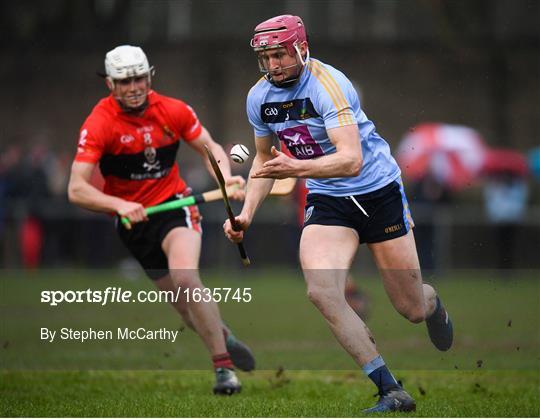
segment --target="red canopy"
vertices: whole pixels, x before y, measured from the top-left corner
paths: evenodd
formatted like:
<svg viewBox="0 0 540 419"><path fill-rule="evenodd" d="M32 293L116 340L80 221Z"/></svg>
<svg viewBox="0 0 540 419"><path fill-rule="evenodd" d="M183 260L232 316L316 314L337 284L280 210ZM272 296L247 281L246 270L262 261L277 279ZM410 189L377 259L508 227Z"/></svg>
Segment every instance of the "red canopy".
<svg viewBox="0 0 540 419"><path fill-rule="evenodd" d="M434 177L437 181L451 189L458 190L470 185L474 179L478 177L483 166L487 148L482 138L478 132L468 127L463 126L433 123L424 123L413 128L409 134L404 137L398 148L396 157L405 177L417 181L422 179L429 175Z"/></svg>
<svg viewBox="0 0 540 419"><path fill-rule="evenodd" d="M487 152L482 171L485 175L510 174L520 177L526 177L529 171L527 158L521 153L511 149L497 148L499 149L491 149Z"/></svg>

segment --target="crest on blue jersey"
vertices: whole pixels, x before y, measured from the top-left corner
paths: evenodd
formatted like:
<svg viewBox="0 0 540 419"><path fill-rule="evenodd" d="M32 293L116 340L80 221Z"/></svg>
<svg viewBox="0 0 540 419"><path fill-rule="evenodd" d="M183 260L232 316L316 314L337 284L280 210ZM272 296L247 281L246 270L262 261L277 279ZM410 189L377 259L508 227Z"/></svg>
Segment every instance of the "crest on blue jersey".
<svg viewBox="0 0 540 419"><path fill-rule="evenodd" d="M303 120L320 116L316 112L312 102L308 97L303 99L296 99L285 102L272 102L261 104L261 118L264 123L280 123L291 120Z"/></svg>

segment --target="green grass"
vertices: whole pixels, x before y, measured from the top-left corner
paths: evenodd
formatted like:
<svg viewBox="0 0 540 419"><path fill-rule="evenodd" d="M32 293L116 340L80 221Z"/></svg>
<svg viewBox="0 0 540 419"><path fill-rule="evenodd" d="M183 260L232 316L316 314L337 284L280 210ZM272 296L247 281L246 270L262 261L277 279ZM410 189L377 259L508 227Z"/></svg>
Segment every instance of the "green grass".
<svg viewBox="0 0 540 419"><path fill-rule="evenodd" d="M320 315L306 299L303 281L295 271L251 271L249 276L209 272L204 276L207 286L253 287L252 303L229 303L221 305L222 313L237 335L250 344L256 353L259 372L240 375L244 386L242 394L229 398L211 396L213 380L206 351L194 333L184 329L176 343L104 341L86 343L64 342L46 343L39 340L39 327L108 328L122 327L179 328L182 323L168 304L113 304L103 307L93 304L71 304L52 308L38 301L42 289L104 289L110 285L133 290L152 289L149 281L127 281L110 272L51 271L23 275L17 272L3 272L0 288L0 416L137 416L260 417L295 416L335 417L360 416L362 409L375 403L373 385L361 373L336 342ZM418 402L417 416L540 416L540 285L537 273L525 273L506 280L478 271L454 273L435 284L452 314L456 330L455 346L447 353L436 352L426 336L425 326L410 324L394 312L376 277L356 277L362 287L372 299L372 313L368 325L376 337L379 349L395 374ZM275 372L282 367L286 373L278 378Z"/></svg>
<svg viewBox="0 0 540 419"><path fill-rule="evenodd" d="M190 417L348 417L361 416L361 409L372 405L375 401L372 385L357 372L333 371L286 372L278 380L274 373L266 371L242 376L244 387L242 394L224 398L210 395L212 381L208 372L104 371L85 372L11 372L2 374L0 414L4 416L96 416L100 417L149 416ZM538 373L503 371L427 371L405 372L396 373L403 381L419 405L415 417L480 417L484 416L505 417L539 416Z"/></svg>

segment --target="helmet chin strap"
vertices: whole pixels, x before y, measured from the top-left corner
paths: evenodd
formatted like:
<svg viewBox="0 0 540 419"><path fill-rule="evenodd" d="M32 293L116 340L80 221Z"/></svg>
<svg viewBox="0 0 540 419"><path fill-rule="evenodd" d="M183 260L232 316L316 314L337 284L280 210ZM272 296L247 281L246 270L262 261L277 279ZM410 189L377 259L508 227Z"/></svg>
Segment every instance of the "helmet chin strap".
<svg viewBox="0 0 540 419"><path fill-rule="evenodd" d="M310 56L309 47L306 48L306 56L305 61L303 58L297 44L293 44L294 47L298 57L299 58L302 65L303 67L309 60Z"/></svg>

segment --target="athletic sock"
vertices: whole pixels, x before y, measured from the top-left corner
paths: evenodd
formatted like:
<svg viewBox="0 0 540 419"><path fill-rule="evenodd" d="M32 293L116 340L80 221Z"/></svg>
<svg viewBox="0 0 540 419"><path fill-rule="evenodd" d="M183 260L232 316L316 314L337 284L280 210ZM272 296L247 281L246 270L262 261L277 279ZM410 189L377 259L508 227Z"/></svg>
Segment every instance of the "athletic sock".
<svg viewBox="0 0 540 419"><path fill-rule="evenodd" d="M377 387L379 391L379 394L384 394L393 389L397 388L401 388L397 381L391 373L385 364L383 359L380 355L374 359L363 366L362 368L364 372L373 382Z"/></svg>
<svg viewBox="0 0 540 419"><path fill-rule="evenodd" d="M439 297L437 295L436 300L436 306L433 312L426 320L428 320L430 319L437 314L440 310L441 306L441 302Z"/></svg>
<svg viewBox="0 0 540 419"><path fill-rule="evenodd" d="M216 355L212 357L212 358L214 369L221 368L234 369L234 367L229 354L228 352L224 352L226 353Z"/></svg>

